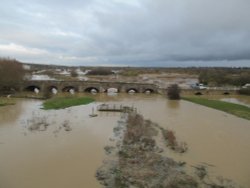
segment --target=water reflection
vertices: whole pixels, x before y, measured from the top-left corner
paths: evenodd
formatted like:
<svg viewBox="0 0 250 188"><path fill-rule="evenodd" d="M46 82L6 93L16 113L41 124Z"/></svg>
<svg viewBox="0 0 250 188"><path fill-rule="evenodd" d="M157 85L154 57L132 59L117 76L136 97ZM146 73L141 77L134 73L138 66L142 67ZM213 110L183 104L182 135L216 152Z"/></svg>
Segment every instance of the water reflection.
<svg viewBox="0 0 250 188"><path fill-rule="evenodd" d="M18 102L15 106L12 105L0 107L0 126L4 126L5 124L9 124L15 122L21 114L22 111L25 105L25 102L23 101Z"/></svg>
<svg viewBox="0 0 250 188"><path fill-rule="evenodd" d="M167 106L172 109L178 109L180 106L180 101L178 100L167 100Z"/></svg>

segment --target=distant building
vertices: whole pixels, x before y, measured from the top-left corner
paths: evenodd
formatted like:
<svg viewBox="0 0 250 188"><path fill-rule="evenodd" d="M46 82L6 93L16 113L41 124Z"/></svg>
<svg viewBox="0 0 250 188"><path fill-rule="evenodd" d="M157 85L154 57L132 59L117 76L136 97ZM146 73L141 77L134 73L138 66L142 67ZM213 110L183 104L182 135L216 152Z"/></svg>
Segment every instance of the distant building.
<svg viewBox="0 0 250 188"><path fill-rule="evenodd" d="M31 66L29 65L27 65L23 64L23 69L26 70L31 70Z"/></svg>

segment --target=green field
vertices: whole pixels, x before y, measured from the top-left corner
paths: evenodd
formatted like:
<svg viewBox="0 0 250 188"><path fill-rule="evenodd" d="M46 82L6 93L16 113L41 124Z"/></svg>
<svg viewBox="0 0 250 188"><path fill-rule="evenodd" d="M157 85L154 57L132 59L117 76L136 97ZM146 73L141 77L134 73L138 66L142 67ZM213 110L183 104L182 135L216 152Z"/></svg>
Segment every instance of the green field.
<svg viewBox="0 0 250 188"><path fill-rule="evenodd" d="M219 110L232 114L236 116L250 120L250 109L249 107L238 104L216 100L212 100L198 97L182 97L182 99L198 104L202 105Z"/></svg>
<svg viewBox="0 0 250 188"><path fill-rule="evenodd" d="M53 98L48 100L43 103L43 109L47 110L52 109L61 109L69 107L81 105L85 105L90 103L94 101L94 99L86 97L59 97L57 98Z"/></svg>

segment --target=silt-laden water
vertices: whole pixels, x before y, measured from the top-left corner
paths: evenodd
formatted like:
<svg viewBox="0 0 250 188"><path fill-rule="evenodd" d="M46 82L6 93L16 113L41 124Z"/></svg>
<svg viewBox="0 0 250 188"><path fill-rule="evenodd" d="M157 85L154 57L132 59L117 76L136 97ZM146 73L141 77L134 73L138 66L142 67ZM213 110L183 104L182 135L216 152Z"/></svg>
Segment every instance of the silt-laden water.
<svg viewBox="0 0 250 188"><path fill-rule="evenodd" d="M15 106L0 107L0 188L53 188L58 187L62 188L75 187L101 187L95 176L96 169L102 165L103 161L106 157L103 147L111 143L110 139L113 134L113 129L120 117L119 113L106 112L98 113L98 117L90 118L88 114L92 113L92 108L104 102L115 104L124 104L136 107L139 113L143 114L146 119L150 119L163 127L174 130L178 140L187 142L189 148L188 152L182 155L169 151L165 154L181 161L187 162L187 168L193 166L200 164L209 164L209 171L212 176L221 176L230 179L243 186L250 187L250 167L249 163L250 155L250 128L249 121L212 109L198 105L185 101L169 101L164 97L157 95L120 95L116 96L95 95L97 102L84 106L80 106L59 110L53 110L45 111L41 109L42 101L30 100L20 100ZM36 131L31 131L27 129L32 122L37 117L44 118L49 125L46 130ZM72 130L67 132L63 126L67 122Z"/></svg>

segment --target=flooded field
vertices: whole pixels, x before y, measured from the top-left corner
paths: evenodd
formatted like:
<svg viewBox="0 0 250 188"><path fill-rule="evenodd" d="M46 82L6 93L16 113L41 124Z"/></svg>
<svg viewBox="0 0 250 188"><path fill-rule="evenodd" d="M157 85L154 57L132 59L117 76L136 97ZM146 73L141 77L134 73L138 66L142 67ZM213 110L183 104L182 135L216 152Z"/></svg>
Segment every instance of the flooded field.
<svg viewBox="0 0 250 188"><path fill-rule="evenodd" d="M249 97L242 95L227 95L229 96L225 95L206 95L202 96L199 97L202 97L210 99L219 100L232 103L243 105L249 107L250 107L250 97Z"/></svg>
<svg viewBox="0 0 250 188"><path fill-rule="evenodd" d="M250 155L250 128L249 121L222 112L185 101L170 101L159 95L129 95L107 96L104 94L95 96L97 102L84 106L73 107L61 110L53 110L45 111L41 109L42 101L34 100L21 100L14 106L0 107L0 188L51 188L58 187L62 188L75 187L102 187L95 178L96 169L101 165L106 156L103 149L105 145L110 144L110 139L113 134L113 129L120 117L120 113L108 112L97 112L98 116L90 119L89 115L96 106L101 103L124 104L136 107L139 113L143 114L146 119L150 119L163 127L174 130L178 139L187 143L189 149L187 153L183 154L177 154L168 150L165 154L177 160L186 161L188 170L192 168L191 166L202 164L208 164L210 173L214 176L221 176L232 180L245 187L250 187L250 167L249 163ZM46 119L46 123L49 125L46 129L38 131L30 131L28 128L33 120L41 118ZM236 99L248 105L250 104L249 98L245 97ZM66 122L70 127L70 131L66 130L63 126Z"/></svg>

